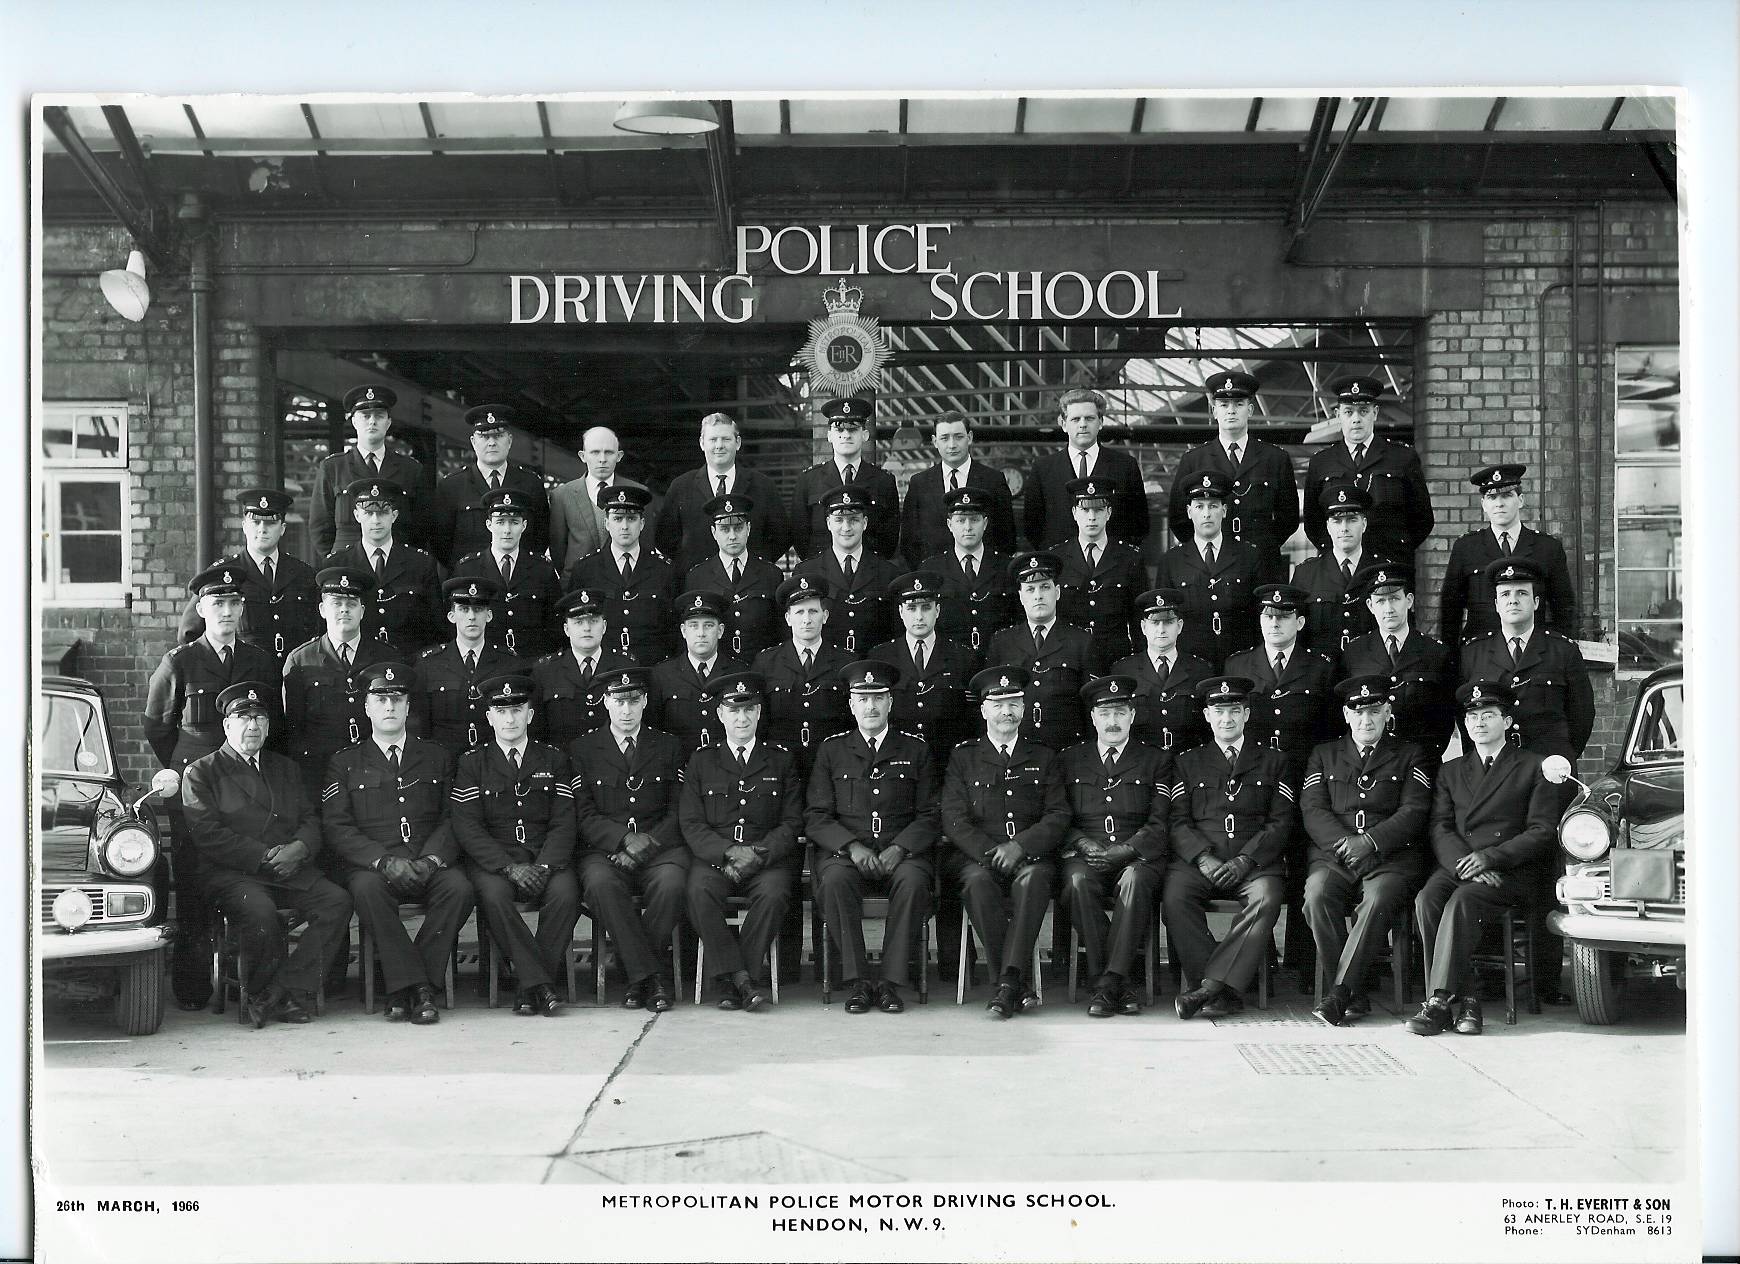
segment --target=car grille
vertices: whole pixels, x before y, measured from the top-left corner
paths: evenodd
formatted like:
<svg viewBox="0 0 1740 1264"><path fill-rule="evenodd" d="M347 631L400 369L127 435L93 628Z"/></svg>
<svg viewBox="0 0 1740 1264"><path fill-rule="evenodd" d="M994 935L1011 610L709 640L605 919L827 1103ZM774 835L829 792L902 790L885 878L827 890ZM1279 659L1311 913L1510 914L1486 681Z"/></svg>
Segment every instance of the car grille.
<svg viewBox="0 0 1740 1264"><path fill-rule="evenodd" d="M1583 877L1598 878L1602 881L1602 897L1586 903L1591 913L1610 916L1667 920L1685 920L1686 876L1684 858L1676 858L1676 895L1673 901L1650 901L1616 900L1611 898L1611 870L1608 864L1592 865L1581 871Z"/></svg>
<svg viewBox="0 0 1740 1264"><path fill-rule="evenodd" d="M61 933L60 927L54 921L52 911L54 901L62 891L69 889L63 886L42 888L40 910L40 926L45 931ZM92 914L87 926L103 925L107 920L107 905L105 888L100 886L79 887L91 901Z"/></svg>

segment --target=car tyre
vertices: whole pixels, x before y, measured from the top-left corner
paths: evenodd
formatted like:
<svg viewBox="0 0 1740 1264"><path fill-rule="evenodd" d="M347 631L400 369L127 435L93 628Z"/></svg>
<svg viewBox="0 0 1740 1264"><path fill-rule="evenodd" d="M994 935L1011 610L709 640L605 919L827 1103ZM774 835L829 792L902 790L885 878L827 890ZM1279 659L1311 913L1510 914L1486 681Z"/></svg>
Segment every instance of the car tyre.
<svg viewBox="0 0 1740 1264"><path fill-rule="evenodd" d="M153 1034L158 1030L164 1017L165 1003L163 988L163 961L160 954L153 952L142 955L118 969L119 988L116 1004L116 1023L127 1036L141 1036Z"/></svg>
<svg viewBox="0 0 1740 1264"><path fill-rule="evenodd" d="M1581 943L1573 943L1572 948L1572 971L1577 1008L1583 1022L1593 1025L1611 1025L1619 1022L1622 1014L1624 986L1623 980L1624 954L1606 951Z"/></svg>

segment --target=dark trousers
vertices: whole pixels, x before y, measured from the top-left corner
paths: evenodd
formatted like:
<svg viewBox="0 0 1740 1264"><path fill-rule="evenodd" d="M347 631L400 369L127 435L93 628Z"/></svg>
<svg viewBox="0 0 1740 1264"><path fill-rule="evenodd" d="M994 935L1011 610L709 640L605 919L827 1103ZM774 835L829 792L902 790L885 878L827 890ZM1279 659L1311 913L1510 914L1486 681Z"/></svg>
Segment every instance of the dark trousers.
<svg viewBox="0 0 1740 1264"><path fill-rule="evenodd" d="M589 853L580 860L580 880L587 907L619 951L628 981L636 985L660 972L659 957L670 949L673 932L683 916L688 872L680 856L671 860L656 860L634 872L624 871L600 853ZM634 906L637 891L644 903L640 912ZM671 975L668 963L662 973Z"/></svg>
<svg viewBox="0 0 1740 1264"><path fill-rule="evenodd" d="M1081 858L1069 858L1063 863L1062 890L1086 955L1088 975L1095 978L1109 971L1128 978L1136 955L1144 946L1161 880L1160 870L1146 860L1135 859L1115 873L1099 873ZM1107 900L1111 903L1108 920Z"/></svg>
<svg viewBox="0 0 1740 1264"><path fill-rule="evenodd" d="M456 868L449 867L432 873L422 893L409 899L425 906L422 923L413 941L400 917L401 898L392 892L381 875L369 869L351 869L346 885L364 930L371 938L380 961L385 989L390 993L418 985L441 987L458 933L476 904L471 882Z"/></svg>
<svg viewBox="0 0 1740 1264"><path fill-rule="evenodd" d="M755 977L764 968L770 947L791 902L797 874L790 865L769 866L738 884L710 864L696 861L688 870L686 896L689 920L701 939L713 978L725 978L743 970ZM726 898L739 893L750 901L738 938L727 923Z"/></svg>
<svg viewBox="0 0 1740 1264"><path fill-rule="evenodd" d="M1528 888L1532 873L1504 873L1501 885L1493 886L1477 881L1463 881L1448 869L1436 869L1416 898L1415 909L1427 955L1428 991L1465 995L1474 992L1471 960L1487 920L1502 916L1506 910L1527 908L1532 894Z"/></svg>
<svg viewBox="0 0 1740 1264"><path fill-rule="evenodd" d="M1199 983L1216 980L1238 991L1248 986L1272 943L1273 928L1283 906L1283 879L1277 875L1253 877L1237 888L1214 888L1194 865L1174 864L1168 869L1162 903L1170 942L1177 951L1185 975ZM1207 903L1217 899L1238 899L1242 905L1225 938L1217 944L1207 926Z"/></svg>
<svg viewBox="0 0 1740 1264"><path fill-rule="evenodd" d="M993 975L1001 975L1005 969L1028 970L1040 929L1055 888L1056 866L1049 858L1022 864L1012 877L1004 877L977 861L967 860L960 869L961 897L969 920L989 954Z"/></svg>
<svg viewBox="0 0 1740 1264"><path fill-rule="evenodd" d="M566 966L580 909L579 884L571 869L553 870L538 902L538 927L535 937L514 904L518 897L515 885L506 878L472 866L469 874L476 893L476 902L488 924L489 933L506 954L520 989L566 983Z"/></svg>
<svg viewBox="0 0 1740 1264"><path fill-rule="evenodd" d="M202 880L199 854L193 843L178 799L171 799L166 806L172 830L172 843L169 856L177 933L171 947L171 983L177 1003L202 1007L211 997L210 920L209 898Z"/></svg>
<svg viewBox="0 0 1740 1264"><path fill-rule="evenodd" d="M350 919L354 908L349 894L321 876L306 887L287 886L224 870L213 870L205 875L206 887L232 925L248 972L243 984L250 993L258 995L270 988L312 997ZM279 915L278 908L292 909L307 922L293 950L287 948L287 929Z"/></svg>
<svg viewBox="0 0 1740 1264"><path fill-rule="evenodd" d="M904 985L908 981L917 929L931 913L934 871L928 857L907 857L888 878L867 878L845 854L821 856L815 884L830 936L840 952L842 977L848 980L870 978L863 928L863 901L866 894L886 895L888 903L880 974L884 981Z"/></svg>
<svg viewBox="0 0 1740 1264"><path fill-rule="evenodd" d="M1312 867L1304 892L1304 914L1314 938L1319 958L1333 974L1332 984L1350 995L1363 995L1366 969L1385 944L1390 931L1407 906L1412 882L1406 875L1393 872L1377 873L1362 879L1340 866L1319 862ZM1346 928L1346 919L1351 912L1354 918L1351 934Z"/></svg>

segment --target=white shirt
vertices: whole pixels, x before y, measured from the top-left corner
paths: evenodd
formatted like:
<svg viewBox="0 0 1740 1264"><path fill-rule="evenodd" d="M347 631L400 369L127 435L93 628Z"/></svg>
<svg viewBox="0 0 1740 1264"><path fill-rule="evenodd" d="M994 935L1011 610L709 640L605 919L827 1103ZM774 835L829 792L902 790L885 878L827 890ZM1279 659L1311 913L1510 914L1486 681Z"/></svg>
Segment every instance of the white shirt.
<svg viewBox="0 0 1740 1264"><path fill-rule="evenodd" d="M577 664L582 670L590 663L595 673L599 665L598 661L601 655L601 649L584 652L575 651L571 645L570 650L574 657Z"/></svg>
<svg viewBox="0 0 1740 1264"><path fill-rule="evenodd" d="M404 756L407 739L405 735L384 742L378 735L371 734L371 738L384 757L391 757L390 748L398 750L401 760Z"/></svg>
<svg viewBox="0 0 1740 1264"><path fill-rule="evenodd" d="M846 470L849 465L855 468L855 472L862 474L868 462L861 452L858 457L848 460L835 456L834 462L844 484Z"/></svg>
<svg viewBox="0 0 1740 1264"><path fill-rule="evenodd" d="M328 638L332 645L335 653L343 657L342 651L345 647L349 647L349 660L354 664L362 638L360 633L353 640L344 640L332 639L329 634Z"/></svg>
<svg viewBox="0 0 1740 1264"><path fill-rule="evenodd" d="M1269 666L1273 667L1276 656L1279 655L1282 661L1280 672L1284 673L1297 646L1296 641L1293 647L1286 649L1274 649L1265 643L1263 647L1263 652Z"/></svg>
<svg viewBox="0 0 1740 1264"><path fill-rule="evenodd" d="M641 736L641 730L637 729L633 733L626 735L617 734L613 729L612 734L620 751L627 756L627 743L632 740L638 743Z"/></svg>
<svg viewBox="0 0 1740 1264"><path fill-rule="evenodd" d="M730 469L722 473L716 472L709 467L703 467L709 491L714 495L718 495L718 485L720 477L725 480L725 491L729 493L734 491L736 475L735 464Z"/></svg>
<svg viewBox="0 0 1740 1264"><path fill-rule="evenodd" d="M922 640L908 636L909 652L916 663L918 649L922 646L927 664L935 653L935 634Z"/></svg>
<svg viewBox="0 0 1740 1264"><path fill-rule="evenodd" d="M942 486L945 491L951 490L951 484L958 479L958 486L963 488L969 485L970 472L972 465L972 460L970 456L958 467L951 468L946 463L942 463L940 467L942 472Z"/></svg>
<svg viewBox="0 0 1740 1264"><path fill-rule="evenodd" d="M743 761L747 762L752 755L756 744L754 738L740 748L734 743L727 739L724 747L735 758L741 748Z"/></svg>
<svg viewBox="0 0 1740 1264"><path fill-rule="evenodd" d="M1363 548L1352 554L1343 554L1332 551L1332 557L1338 569L1345 560L1356 574L1360 568Z"/></svg>
<svg viewBox="0 0 1740 1264"><path fill-rule="evenodd" d="M860 736L869 746L873 755L878 754L881 745L888 731L885 727L881 732L873 736L860 729Z"/></svg>
<svg viewBox="0 0 1740 1264"><path fill-rule="evenodd" d="M494 552L492 549L492 554L498 573L501 568L504 559L511 562L515 571L518 569L517 550L513 553L505 554Z"/></svg>
<svg viewBox="0 0 1740 1264"><path fill-rule="evenodd" d="M358 541L372 567L376 552L380 552L383 556L383 565L390 559L393 549L393 544L390 538L381 544L372 544L365 540Z"/></svg>
<svg viewBox="0 0 1740 1264"><path fill-rule="evenodd" d="M1230 743L1215 743L1223 756L1228 749L1233 750L1235 761L1242 752L1242 748L1244 743L1244 738L1242 735L1237 741Z"/></svg>
<svg viewBox="0 0 1740 1264"><path fill-rule="evenodd" d="M688 658L698 676L701 672L704 667L709 674L714 670L718 661L718 656L716 653L712 658L704 660L694 658L691 654Z"/></svg>
<svg viewBox="0 0 1740 1264"><path fill-rule="evenodd" d="M518 743L512 746L503 746L498 739L496 743L506 759L507 758L512 762L523 763L526 750L529 745L529 739L523 739ZM514 758L517 752L517 760Z"/></svg>
<svg viewBox="0 0 1740 1264"><path fill-rule="evenodd" d="M213 651L221 660L225 646L216 640L208 633L205 638ZM239 643L239 639L230 641L227 647L231 652L233 657L236 645Z"/></svg>
<svg viewBox="0 0 1740 1264"><path fill-rule="evenodd" d="M1514 552L1520 543L1520 537L1524 529L1524 524L1520 518L1510 527L1502 529L1490 526L1488 528L1492 535L1495 543L1500 543L1499 538L1501 534L1508 534L1510 538L1511 548Z"/></svg>
<svg viewBox="0 0 1740 1264"><path fill-rule="evenodd" d="M505 461L501 466L491 468L474 462L474 466L478 471L486 484L490 484L492 473L499 475L502 486L506 485L508 466Z"/></svg>
<svg viewBox="0 0 1740 1264"><path fill-rule="evenodd" d="M1102 745L1099 747L1101 762L1104 763L1109 759L1115 762L1124 747L1120 746L1110 747Z"/></svg>
<svg viewBox="0 0 1740 1264"><path fill-rule="evenodd" d="M717 554L718 559L723 570L727 576L731 574L733 563L737 563L740 573L746 571L749 560L747 549L744 554L736 557L731 557L721 552Z"/></svg>
<svg viewBox="0 0 1740 1264"><path fill-rule="evenodd" d="M1207 559L1207 550L1212 547L1216 552L1217 556L1224 551L1226 545L1224 536L1218 536L1212 539L1197 539L1196 543L1200 554L1206 563Z"/></svg>
<svg viewBox="0 0 1740 1264"><path fill-rule="evenodd" d="M270 561L274 568L281 567L281 551L276 551L269 555L258 555L249 550L248 555L258 569L263 573L266 562Z"/></svg>
<svg viewBox="0 0 1740 1264"><path fill-rule="evenodd" d="M984 563L984 550L982 544L979 549L969 552L957 550L957 556L961 561L963 572L966 568L966 559L971 558L976 574L982 571Z"/></svg>
<svg viewBox="0 0 1740 1264"><path fill-rule="evenodd" d="M1240 462L1248 455L1251 442L1251 437L1248 432L1244 437L1235 441L1229 441L1222 437L1219 441L1229 462L1233 461L1231 448L1236 445L1240 450Z"/></svg>
<svg viewBox="0 0 1740 1264"><path fill-rule="evenodd" d="M585 480L589 502L594 508L598 507L599 497L603 490L613 485L613 482L600 482L589 476Z"/></svg>
<svg viewBox="0 0 1740 1264"><path fill-rule="evenodd" d="M631 569L638 565L638 558L640 550L639 545L629 550L622 550L612 545L611 550L615 564L620 570L624 558L628 558L628 564Z"/></svg>
<svg viewBox="0 0 1740 1264"><path fill-rule="evenodd" d="M863 548L861 547L851 553L843 553L835 548L834 553L843 573L845 567L845 562L850 559L855 569L862 565Z"/></svg>
<svg viewBox="0 0 1740 1264"><path fill-rule="evenodd" d="M1100 446L1097 442L1086 450L1079 450L1072 447L1068 447L1068 457L1071 468L1076 477L1080 476L1082 458L1086 456L1090 475L1097 467L1097 463L1100 450Z"/></svg>
<svg viewBox="0 0 1740 1264"><path fill-rule="evenodd" d="M1044 624L1039 624L1029 621L1027 626L1030 633L1038 632L1043 633L1048 639L1057 621L1055 617L1051 621Z"/></svg>
<svg viewBox="0 0 1740 1264"><path fill-rule="evenodd" d="M1380 628L1378 634L1380 641L1384 643L1386 650L1388 640L1395 639L1398 654L1406 644L1410 630L1405 624L1397 633L1386 633Z"/></svg>

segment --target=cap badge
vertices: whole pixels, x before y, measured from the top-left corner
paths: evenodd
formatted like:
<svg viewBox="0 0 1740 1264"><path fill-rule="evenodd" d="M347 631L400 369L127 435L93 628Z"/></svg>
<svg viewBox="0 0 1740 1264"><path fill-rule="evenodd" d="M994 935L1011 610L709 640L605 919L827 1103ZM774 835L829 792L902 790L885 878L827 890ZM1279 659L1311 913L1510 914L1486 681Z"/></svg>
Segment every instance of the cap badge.
<svg viewBox="0 0 1740 1264"><path fill-rule="evenodd" d="M372 400L376 398L374 387L370 387L366 389L363 399Z"/></svg>
<svg viewBox="0 0 1740 1264"><path fill-rule="evenodd" d="M225 570L222 575L222 582L227 584L233 582L231 571Z"/></svg>
<svg viewBox="0 0 1740 1264"><path fill-rule="evenodd" d="M467 594L472 597L475 597L479 595L478 587L475 582L468 587Z"/></svg>
<svg viewBox="0 0 1740 1264"><path fill-rule="evenodd" d="M999 678L999 687L1010 687L1010 680L1006 675Z"/></svg>
<svg viewBox="0 0 1740 1264"><path fill-rule="evenodd" d="M1344 488L1337 493L1337 503L1346 503L1348 499L1347 491Z"/></svg>
<svg viewBox="0 0 1740 1264"><path fill-rule="evenodd" d="M1108 687L1110 693L1114 695L1120 693L1120 687L1118 683L1114 681Z"/></svg>
<svg viewBox="0 0 1740 1264"><path fill-rule="evenodd" d="M493 411L486 413L485 420L486 423L494 423L497 421Z"/></svg>
<svg viewBox="0 0 1740 1264"><path fill-rule="evenodd" d="M395 679L395 674L392 668L386 668L383 674L384 679L390 681Z"/></svg>
<svg viewBox="0 0 1740 1264"><path fill-rule="evenodd" d="M624 673L620 678L619 682L619 686L625 688L630 686L632 682L632 678L628 674Z"/></svg>
<svg viewBox="0 0 1740 1264"><path fill-rule="evenodd" d="M259 699L257 691L250 689L248 696L249 701L259 701Z"/></svg>
<svg viewBox="0 0 1740 1264"><path fill-rule="evenodd" d="M268 497L261 496L259 502L259 508L264 510L269 507Z"/></svg>
<svg viewBox="0 0 1740 1264"><path fill-rule="evenodd" d="M1470 699L1477 702L1483 700L1484 694L1480 687L1476 686L1471 690Z"/></svg>
<svg viewBox="0 0 1740 1264"><path fill-rule="evenodd" d="M345 575L341 575L339 578L339 586L345 589L349 589L349 577Z"/></svg>
<svg viewBox="0 0 1740 1264"><path fill-rule="evenodd" d="M1223 696L1230 695L1232 691L1229 683L1223 682L1216 692L1217 696Z"/></svg>

